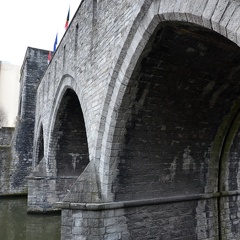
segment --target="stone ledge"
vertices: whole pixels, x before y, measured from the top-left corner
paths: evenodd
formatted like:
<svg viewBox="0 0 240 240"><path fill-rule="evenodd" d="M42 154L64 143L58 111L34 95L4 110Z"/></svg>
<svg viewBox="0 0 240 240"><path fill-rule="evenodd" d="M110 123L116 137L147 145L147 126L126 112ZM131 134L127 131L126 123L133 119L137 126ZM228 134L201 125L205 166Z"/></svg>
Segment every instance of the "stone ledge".
<svg viewBox="0 0 240 240"><path fill-rule="evenodd" d="M57 177L53 177L37 176L27 176L26 179L31 180L41 180L43 179L48 180L52 180L67 179L76 179L77 181L78 176L64 176L60 177L62 176Z"/></svg>
<svg viewBox="0 0 240 240"><path fill-rule="evenodd" d="M46 178L43 177L31 176L27 176L26 179L31 180L41 180Z"/></svg>
<svg viewBox="0 0 240 240"><path fill-rule="evenodd" d="M92 211L101 210L106 210L124 208L151 205L170 203L179 202L190 201L206 199L216 198L221 196L225 196L236 195L235 191L234 194L230 194L230 192L226 192L222 193L216 192L217 193L196 194L192 195L180 196L176 196L160 198L148 199L129 201L116 202L102 203L80 203L60 202L56 202L54 205L55 207L63 209L75 209Z"/></svg>
<svg viewBox="0 0 240 240"><path fill-rule="evenodd" d="M162 204L168 203L181 202L199 200L209 199L221 197L224 197L240 195L240 191L223 191L225 192L208 193L202 194L198 194L182 196L177 196L161 198L149 199L140 200L128 201L117 202L103 203L80 203L58 202L54 203L54 207L61 209L85 210L91 211L104 210L117 209L121 208L136 207L149 205Z"/></svg>
<svg viewBox="0 0 240 240"><path fill-rule="evenodd" d="M0 148L10 148L12 146L10 145L0 145Z"/></svg>
<svg viewBox="0 0 240 240"><path fill-rule="evenodd" d="M236 190L232 190L234 191L226 191L220 192L221 197L222 196L227 196L225 197L230 196L235 196L240 195L240 191Z"/></svg>

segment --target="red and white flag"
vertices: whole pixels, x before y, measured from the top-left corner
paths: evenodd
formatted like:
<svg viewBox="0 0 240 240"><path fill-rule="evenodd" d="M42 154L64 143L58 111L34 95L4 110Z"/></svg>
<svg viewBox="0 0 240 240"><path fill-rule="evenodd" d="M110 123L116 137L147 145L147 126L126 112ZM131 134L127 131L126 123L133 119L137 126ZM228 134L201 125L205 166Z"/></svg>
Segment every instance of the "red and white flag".
<svg viewBox="0 0 240 240"><path fill-rule="evenodd" d="M51 51L49 51L48 56L48 65L50 63L51 59Z"/></svg>
<svg viewBox="0 0 240 240"><path fill-rule="evenodd" d="M70 12L70 6L69 8L66 21L65 26L65 30L67 30L69 24Z"/></svg>

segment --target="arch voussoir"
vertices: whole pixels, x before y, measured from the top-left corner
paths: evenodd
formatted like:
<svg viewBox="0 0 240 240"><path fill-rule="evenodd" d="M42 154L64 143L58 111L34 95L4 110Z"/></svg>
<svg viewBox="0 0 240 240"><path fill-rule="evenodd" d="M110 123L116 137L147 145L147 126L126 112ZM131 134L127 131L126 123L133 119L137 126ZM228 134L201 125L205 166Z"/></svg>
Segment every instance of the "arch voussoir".
<svg viewBox="0 0 240 240"><path fill-rule="evenodd" d="M211 19L212 21L212 23L213 29L221 34L226 37L228 37L227 30L229 22L236 8L236 2L228 1L226 5L223 5L222 1L219 1L219 5L223 7L217 7Z"/></svg>
<svg viewBox="0 0 240 240"><path fill-rule="evenodd" d="M232 16L229 20L229 22L227 26L227 35L228 39L232 40L233 42L237 43L237 30L239 29L240 23L240 5L235 7L235 10Z"/></svg>
<svg viewBox="0 0 240 240"><path fill-rule="evenodd" d="M220 33L220 24L219 24L224 16L225 13L228 7L229 3L228 1L224 1L220 0L217 5L211 19L212 23L212 26L213 30Z"/></svg>
<svg viewBox="0 0 240 240"><path fill-rule="evenodd" d="M219 0L207 0L205 8L202 15L203 21L203 26L210 29L212 28L211 19L213 15L215 10L216 10L216 6ZM199 2L201 5L200 1Z"/></svg>

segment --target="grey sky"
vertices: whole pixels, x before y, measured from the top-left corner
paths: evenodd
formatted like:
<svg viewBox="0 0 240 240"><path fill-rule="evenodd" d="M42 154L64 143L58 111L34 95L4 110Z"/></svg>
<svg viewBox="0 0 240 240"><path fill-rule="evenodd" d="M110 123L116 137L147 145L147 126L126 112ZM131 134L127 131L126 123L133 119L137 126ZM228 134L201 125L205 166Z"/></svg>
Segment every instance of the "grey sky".
<svg viewBox="0 0 240 240"><path fill-rule="evenodd" d="M69 5L70 7L70 21L82 0L39 0L41 1L33 0L2 0L0 3L0 29L1 33L0 44L0 60L21 65L25 54L26 49L28 46L52 51L55 38L57 32L60 40L65 31L64 27L66 21Z"/></svg>

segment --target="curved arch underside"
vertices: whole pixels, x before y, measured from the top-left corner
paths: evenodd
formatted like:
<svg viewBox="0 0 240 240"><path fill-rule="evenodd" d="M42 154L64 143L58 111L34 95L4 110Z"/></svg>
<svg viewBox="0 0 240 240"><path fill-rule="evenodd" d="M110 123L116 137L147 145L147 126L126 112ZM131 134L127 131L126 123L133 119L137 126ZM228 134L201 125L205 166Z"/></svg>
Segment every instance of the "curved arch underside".
<svg viewBox="0 0 240 240"><path fill-rule="evenodd" d="M85 168L89 162L88 146L87 141L85 125L82 110L78 98L76 94L72 89L68 89L65 93L61 101L56 119L54 128L53 133L53 138L54 140L52 149L55 153L57 176L79 176Z"/></svg>
<svg viewBox="0 0 240 240"><path fill-rule="evenodd" d="M240 50L238 46L219 34L199 26L187 23L167 22L159 25L145 49L129 82L119 110L113 143L120 143L120 149L117 176L112 188L117 201L180 195L189 193L193 194L226 190L231 188L228 184L224 187L219 184L219 179L222 170L220 161L222 148L228 130L224 126L224 122L230 123L234 117L230 110L234 108L240 92ZM236 158L232 164L238 164ZM228 182L226 178L222 181Z"/></svg>
<svg viewBox="0 0 240 240"><path fill-rule="evenodd" d="M43 127L41 124L40 131L40 132L37 143L37 148L36 161L37 159L36 164L40 164L38 163L43 159L44 155L44 144L43 131Z"/></svg>

